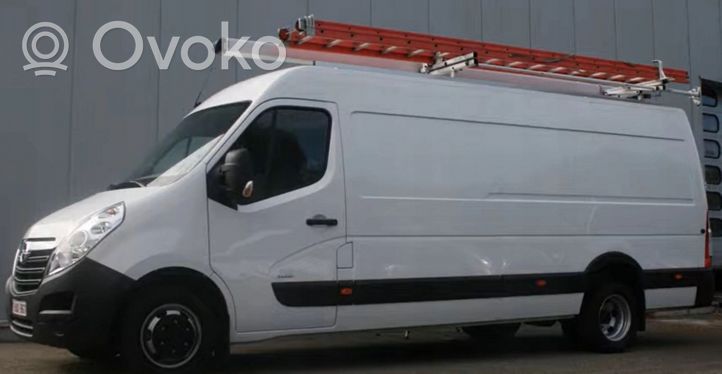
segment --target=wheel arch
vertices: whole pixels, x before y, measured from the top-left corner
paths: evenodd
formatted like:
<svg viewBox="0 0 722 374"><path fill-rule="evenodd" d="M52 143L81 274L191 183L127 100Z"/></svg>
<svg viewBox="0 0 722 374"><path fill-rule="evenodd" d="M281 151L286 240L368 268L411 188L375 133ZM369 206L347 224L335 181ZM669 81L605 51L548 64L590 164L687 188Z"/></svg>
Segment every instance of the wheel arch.
<svg viewBox="0 0 722 374"><path fill-rule="evenodd" d="M611 281L620 282L628 285L633 288L637 299L639 320L638 326L640 331L644 331L646 327L646 303L644 289L644 276L643 269L635 259L625 253L613 251L602 254L591 261L585 270L585 301L590 291L600 284Z"/></svg>
<svg viewBox="0 0 722 374"><path fill-rule="evenodd" d="M223 291L210 277L196 270L184 267L167 267L151 271L135 281L132 287L122 301L119 309L121 312L114 322L114 330L121 328L123 311L127 308L134 296L141 291L151 287L163 285L179 285L187 288L196 295L209 303L212 311L219 319L221 323L220 330L225 332L224 337L228 338L231 318L229 310L229 306ZM118 336L117 332L114 336Z"/></svg>

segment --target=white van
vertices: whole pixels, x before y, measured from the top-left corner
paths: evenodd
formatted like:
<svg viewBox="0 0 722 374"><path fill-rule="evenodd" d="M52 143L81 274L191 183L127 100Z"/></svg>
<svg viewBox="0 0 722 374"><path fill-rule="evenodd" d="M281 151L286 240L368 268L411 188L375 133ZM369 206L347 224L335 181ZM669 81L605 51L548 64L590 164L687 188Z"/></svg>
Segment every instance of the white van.
<svg viewBox="0 0 722 374"><path fill-rule="evenodd" d="M512 335L521 322L563 322L564 331L591 349L608 352L623 351L645 325L645 310L710 305L713 292L703 178L691 128L682 109L522 89L492 84L369 69L305 66L281 70L238 83L211 97L187 116L126 182L51 214L28 229L17 252L13 274L7 282L12 331L32 341L67 348L79 356L100 358L118 353L135 366L164 370L183 369L227 355L229 344L293 335L442 325L461 326L472 336L495 338Z"/></svg>

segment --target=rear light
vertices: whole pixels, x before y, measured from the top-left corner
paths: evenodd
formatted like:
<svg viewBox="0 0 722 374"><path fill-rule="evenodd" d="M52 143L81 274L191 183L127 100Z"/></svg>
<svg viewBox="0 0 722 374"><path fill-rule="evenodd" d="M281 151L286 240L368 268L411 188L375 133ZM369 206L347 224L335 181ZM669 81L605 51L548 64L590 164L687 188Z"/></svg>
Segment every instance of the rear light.
<svg viewBox="0 0 722 374"><path fill-rule="evenodd" d="M710 237L711 231L709 225L709 220L708 215L707 213L705 232L705 236L704 263L704 267L708 269L711 268L712 263L711 259L710 244Z"/></svg>

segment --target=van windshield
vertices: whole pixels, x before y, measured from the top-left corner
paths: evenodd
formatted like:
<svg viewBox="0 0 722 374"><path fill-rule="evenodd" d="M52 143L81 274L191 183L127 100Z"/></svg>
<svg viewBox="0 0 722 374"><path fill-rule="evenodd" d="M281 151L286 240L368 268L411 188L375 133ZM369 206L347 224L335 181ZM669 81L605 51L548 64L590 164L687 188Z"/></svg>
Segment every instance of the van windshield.
<svg viewBox="0 0 722 374"><path fill-rule="evenodd" d="M146 186L157 186L170 184L189 172L198 163L229 129L251 103L249 102L241 102L206 109L192 114L188 116L160 142L154 147L139 168L135 170L127 181L110 187L112 189Z"/></svg>

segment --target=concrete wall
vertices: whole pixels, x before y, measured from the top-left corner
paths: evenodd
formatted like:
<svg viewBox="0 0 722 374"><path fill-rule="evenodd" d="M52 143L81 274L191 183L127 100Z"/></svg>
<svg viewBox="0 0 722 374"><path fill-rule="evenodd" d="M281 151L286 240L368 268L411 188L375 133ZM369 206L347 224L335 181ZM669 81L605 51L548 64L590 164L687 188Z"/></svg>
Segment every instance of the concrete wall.
<svg viewBox="0 0 722 374"><path fill-rule="evenodd" d="M128 71L116 72L105 69L92 57L91 40L98 27L111 20L125 20L136 26L144 36L156 36L164 49L172 35L219 37L221 20L231 22L231 34L255 36L274 34L277 27L290 24L297 17L311 13L321 18L424 32L647 63L654 58L662 58L668 66L690 70L692 76L722 81L722 36L720 25L720 0L328 0L223 0L211 1L177 0L3 0L0 4L0 170L0 278L5 279L11 271L13 254L25 229L36 220L58 208L92 194L127 175L143 154L190 110L205 74L184 68L177 54L168 71L158 71L148 46L140 62ZM21 38L31 24L48 20L63 27L72 42L66 63L71 67L53 78L37 78L21 69L25 62L21 50ZM120 32L110 32L103 44L109 59L124 60L133 51L130 37ZM212 75L209 92L252 74L238 69ZM697 123L699 114L684 98L664 98L663 102L684 108ZM6 298L0 298L0 320L4 318Z"/></svg>

